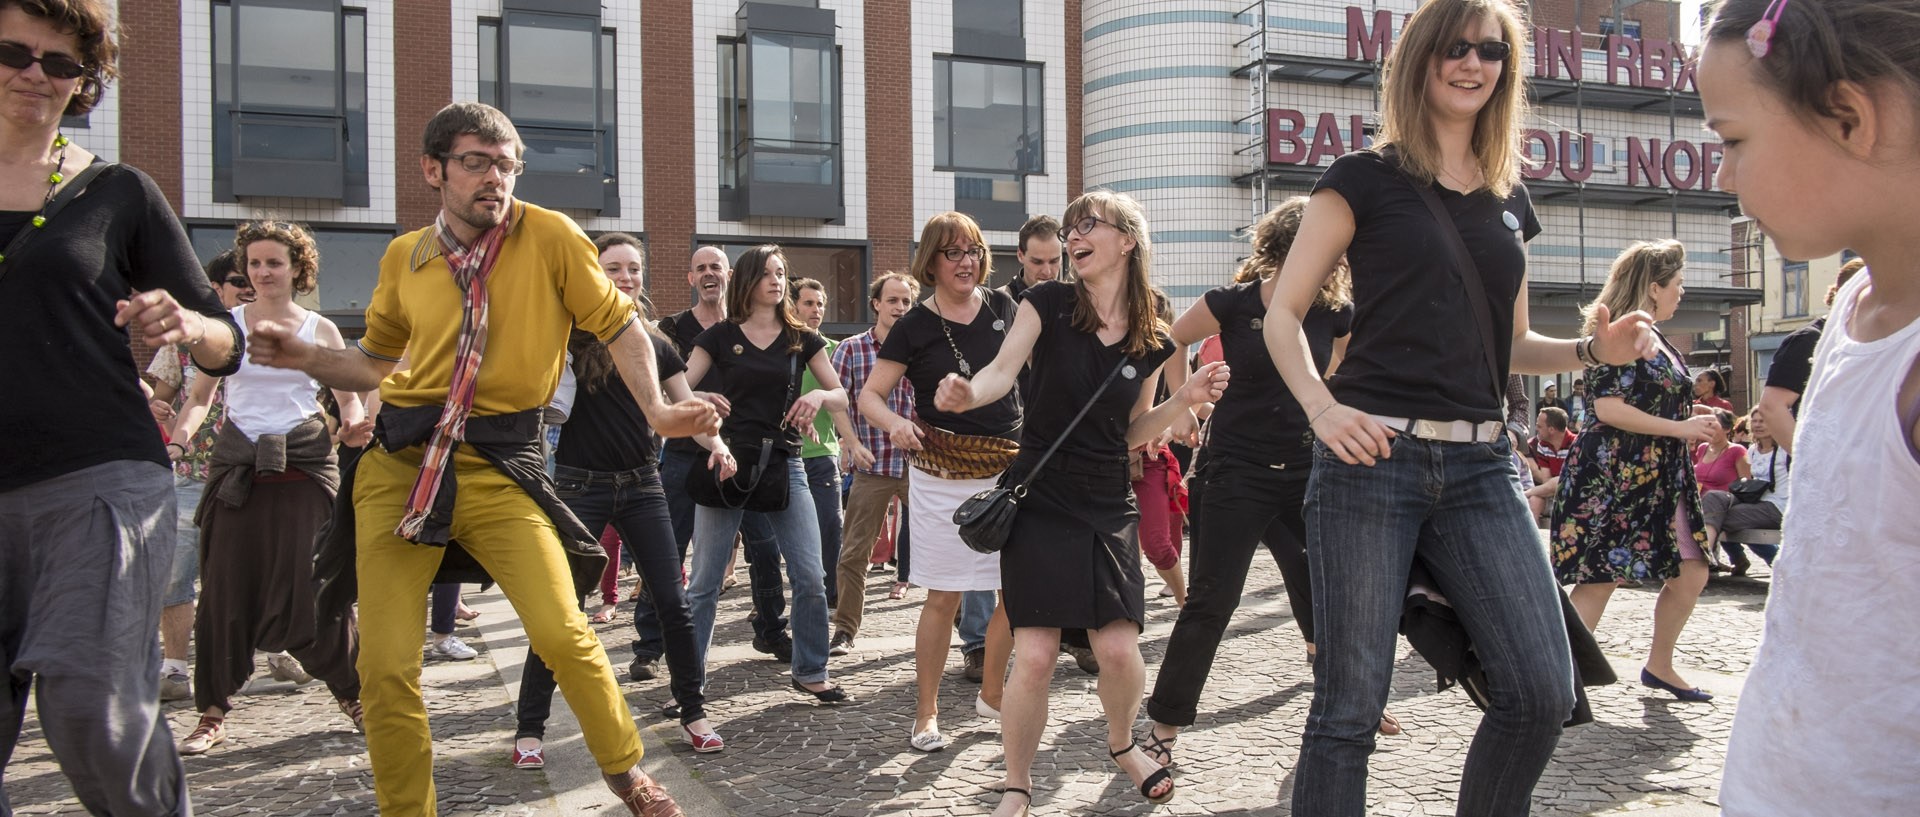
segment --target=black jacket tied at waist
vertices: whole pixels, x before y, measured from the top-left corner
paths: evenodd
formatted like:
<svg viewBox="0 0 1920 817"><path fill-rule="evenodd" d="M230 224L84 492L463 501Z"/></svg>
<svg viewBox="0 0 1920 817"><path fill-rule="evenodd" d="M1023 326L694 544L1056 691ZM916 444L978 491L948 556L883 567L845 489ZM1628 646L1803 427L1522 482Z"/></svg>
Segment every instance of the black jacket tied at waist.
<svg viewBox="0 0 1920 817"><path fill-rule="evenodd" d="M543 426L540 408L508 414L469 417L464 440L456 442L449 458L464 444L489 462L528 494L554 525L578 593L597 587L608 558L596 539L559 498L547 472L539 441ZM355 520L352 488L357 457L345 467L332 518L321 531L315 558L316 603L321 622L345 615L357 599ZM445 547L446 553L433 582L492 584L494 579L451 535L458 471L450 462L416 544ZM442 406L399 407L384 406L377 417L374 440L390 454L427 443L440 416Z"/></svg>
<svg viewBox="0 0 1920 817"><path fill-rule="evenodd" d="M267 434L251 440L231 422L222 424L210 454L207 487L194 521L198 525L205 525L207 509L216 498L232 508L244 507L256 478L296 470L305 474L331 495L336 493L340 483L340 474L328 430L319 415L314 415L284 434Z"/></svg>

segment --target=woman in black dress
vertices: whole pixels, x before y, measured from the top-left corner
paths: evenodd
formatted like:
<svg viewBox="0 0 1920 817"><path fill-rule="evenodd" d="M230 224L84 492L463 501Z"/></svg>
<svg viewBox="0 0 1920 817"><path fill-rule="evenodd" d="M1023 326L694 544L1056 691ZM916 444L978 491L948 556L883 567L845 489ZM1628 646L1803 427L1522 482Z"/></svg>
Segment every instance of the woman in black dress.
<svg viewBox="0 0 1920 817"><path fill-rule="evenodd" d="M1305 546L1305 519L1301 512L1312 463L1312 437L1306 415L1276 371L1262 336L1264 317L1276 287L1276 277L1294 240L1309 199L1296 195L1273 209L1253 227L1251 253L1229 284L1209 291L1173 324L1173 339L1186 346L1218 333L1224 359L1239 377L1213 408L1190 478L1191 586L1172 633L1147 709L1154 729L1142 747L1162 765L1172 765L1174 736L1195 722L1198 701L1225 629L1240 601L1256 545L1264 543L1281 571L1293 615L1304 637L1309 662L1314 657L1313 596ZM1345 351L1352 314L1349 279L1343 267L1323 285L1303 320L1316 370L1330 374ZM1383 712L1380 731L1397 734L1398 723Z"/></svg>
<svg viewBox="0 0 1920 817"><path fill-rule="evenodd" d="M1027 290L1010 333L993 362L971 380L949 374L939 386L935 405L943 411L964 411L995 402L1011 388L1023 364L1031 363L1022 451L1006 474L1027 488L1001 558L1003 600L1015 640L1015 661L1002 706L1008 794L995 814L1024 814L1030 801L1030 770L1047 718L1047 690L1062 637L1091 645L1102 669L1097 685L1107 721L1109 751L1146 798L1162 804L1174 795L1172 777L1135 746L1131 730L1144 686L1144 671L1137 641L1144 618L1144 583L1137 532L1138 513L1127 474L1127 450L1154 438L1195 405L1218 399L1229 375L1224 364L1203 365L1165 404L1151 405L1159 368L1176 351L1149 293L1150 238L1140 204L1123 194L1096 190L1077 199L1067 208L1062 235L1079 276L1073 283L1045 282ZM1060 444L1040 475L1030 474L1036 461L1058 440ZM1062 438L1070 420L1092 399L1092 409Z"/></svg>

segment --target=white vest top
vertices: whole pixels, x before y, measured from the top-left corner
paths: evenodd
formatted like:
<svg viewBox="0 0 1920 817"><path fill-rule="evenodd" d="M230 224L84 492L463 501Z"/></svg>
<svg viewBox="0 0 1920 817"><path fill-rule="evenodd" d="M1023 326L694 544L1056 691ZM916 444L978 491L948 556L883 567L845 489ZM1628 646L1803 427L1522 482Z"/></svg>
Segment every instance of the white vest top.
<svg viewBox="0 0 1920 817"><path fill-rule="evenodd" d="M1920 802L1920 640L1911 617L1920 604L1920 465L1911 453L1895 404L1899 385L1920 352L1920 320L1876 342L1856 342L1847 331L1857 298L1872 277L1865 271L1840 292L1817 349L1796 433L1793 497L1785 515L1782 551L1775 564L1762 641L1739 703L1727 753L1721 800L1725 815L1913 815Z"/></svg>
<svg viewBox="0 0 1920 817"><path fill-rule="evenodd" d="M318 383L302 371L243 363L238 372L226 378L227 419L251 440L270 434L285 434L319 411L317 399ZM303 341L313 342L319 315L310 310L297 331ZM232 314L238 326L247 327L244 304L233 308Z"/></svg>

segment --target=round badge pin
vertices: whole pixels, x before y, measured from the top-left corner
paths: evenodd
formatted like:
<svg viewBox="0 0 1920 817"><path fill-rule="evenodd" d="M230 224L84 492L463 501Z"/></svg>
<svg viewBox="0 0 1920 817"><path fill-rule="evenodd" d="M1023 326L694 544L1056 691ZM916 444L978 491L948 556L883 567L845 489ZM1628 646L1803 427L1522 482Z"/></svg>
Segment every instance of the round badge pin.
<svg viewBox="0 0 1920 817"><path fill-rule="evenodd" d="M996 319L992 324L992 329L995 331L1004 331L1006 325L1004 319Z"/></svg>
<svg viewBox="0 0 1920 817"><path fill-rule="evenodd" d="M744 349L743 345L739 344L735 344L732 348L732 352L737 355L744 354Z"/></svg>
<svg viewBox="0 0 1920 817"><path fill-rule="evenodd" d="M1130 364L1122 367L1121 372L1122 376L1129 380L1134 379L1137 375L1137 370Z"/></svg>
<svg viewBox="0 0 1920 817"><path fill-rule="evenodd" d="M1520 223L1518 218L1511 211L1503 213L1503 222L1508 229L1512 230L1516 230L1520 229Z"/></svg>
<svg viewBox="0 0 1920 817"><path fill-rule="evenodd" d="M1263 329L1263 319L1258 317L1250 319L1250 328L1257 331Z"/></svg>

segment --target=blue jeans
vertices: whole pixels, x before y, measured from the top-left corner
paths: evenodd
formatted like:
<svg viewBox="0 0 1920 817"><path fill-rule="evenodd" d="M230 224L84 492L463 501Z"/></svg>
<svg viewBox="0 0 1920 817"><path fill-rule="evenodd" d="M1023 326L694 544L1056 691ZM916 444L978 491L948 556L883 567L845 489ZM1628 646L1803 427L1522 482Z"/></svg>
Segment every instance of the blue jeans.
<svg viewBox="0 0 1920 817"><path fill-rule="evenodd" d="M785 610L786 604L780 568L779 552L774 540L772 526L761 513L746 513L740 525L749 572L749 582L754 610L752 624L756 637L772 645L787 643ZM696 505L684 489L688 473L696 466L704 467L704 458L668 449L661 453L660 474L663 485L669 486L666 493L674 540L683 564L693 535ZM635 655L645 660L659 659L664 652L661 628L643 585L635 611L636 639L632 645Z"/></svg>
<svg viewBox="0 0 1920 817"><path fill-rule="evenodd" d="M194 602L197 596L195 585L199 571L199 530L194 520L206 483L175 474L173 480L176 509L176 536L171 575L162 599L163 608Z"/></svg>
<svg viewBox="0 0 1920 817"><path fill-rule="evenodd" d="M771 524L780 553L785 559L793 595L793 649L791 667L794 680L811 684L827 679L828 629L818 523L801 460L788 458L789 506L784 510L762 514ZM700 665L705 666L706 652L711 640L719 592L735 535L748 513L733 509L696 506L689 593Z"/></svg>
<svg viewBox="0 0 1920 817"><path fill-rule="evenodd" d="M966 591L961 594L960 616L957 627L962 643L962 654L985 648L986 630L993 611L997 603L997 591L984 590L982 591Z"/></svg>
<svg viewBox="0 0 1920 817"><path fill-rule="evenodd" d="M841 548L843 496L838 458L832 455L804 458L804 465L820 532L822 566L837 565ZM837 583L831 574L825 577L825 593L830 607L837 605Z"/></svg>
<svg viewBox="0 0 1920 817"><path fill-rule="evenodd" d="M1420 558L1460 618L1487 673L1492 700L1471 745L1463 768L1457 814L1493 817L1528 815L1534 786L1553 753L1575 697L1570 651L1560 594L1509 461L1510 443L1446 443L1421 440L1403 434L1391 440L1391 457L1371 467L1345 464L1318 442L1304 509L1318 651L1313 699L1295 774L1293 814L1361 817L1365 810L1368 760L1395 664L1398 627L1412 561Z"/></svg>

